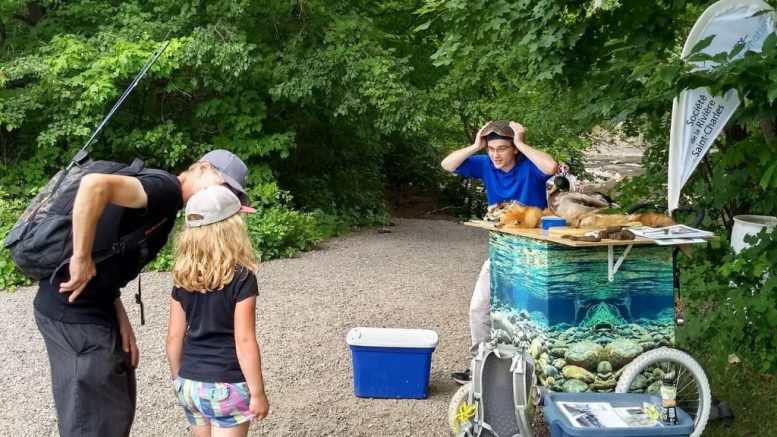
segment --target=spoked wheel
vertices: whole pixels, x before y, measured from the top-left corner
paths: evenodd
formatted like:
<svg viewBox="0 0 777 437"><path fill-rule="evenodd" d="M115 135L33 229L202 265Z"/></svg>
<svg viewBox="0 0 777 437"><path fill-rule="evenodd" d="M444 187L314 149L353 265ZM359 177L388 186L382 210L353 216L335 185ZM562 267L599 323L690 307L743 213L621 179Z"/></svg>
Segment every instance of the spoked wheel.
<svg viewBox="0 0 777 437"><path fill-rule="evenodd" d="M471 383L468 382L459 388L455 393L450 401L448 413L448 420L449 426L454 435L457 435L461 433L461 423L458 419L462 406L465 406L468 400Z"/></svg>
<svg viewBox="0 0 777 437"><path fill-rule="evenodd" d="M688 354L679 350L663 347L646 352L640 355L629 364L620 378L615 391L623 393L630 392L644 392L660 396L660 388L663 377L667 377L674 380L677 391L677 405L694 419L694 430L690 437L697 437L701 435L706 425L709 416L711 404L711 390L707 377L699 364Z"/></svg>

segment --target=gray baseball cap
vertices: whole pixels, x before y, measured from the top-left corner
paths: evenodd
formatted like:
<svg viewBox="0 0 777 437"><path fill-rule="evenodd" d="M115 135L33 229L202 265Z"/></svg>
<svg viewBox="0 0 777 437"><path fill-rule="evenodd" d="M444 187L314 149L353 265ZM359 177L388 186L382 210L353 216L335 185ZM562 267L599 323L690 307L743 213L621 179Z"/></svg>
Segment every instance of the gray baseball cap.
<svg viewBox="0 0 777 437"><path fill-rule="evenodd" d="M187 227L198 227L215 223L225 220L237 213L242 212L256 212L256 210L243 205L235 194L229 189L223 186L216 185L205 188L195 193L188 201L185 208L185 221Z"/></svg>
<svg viewBox="0 0 777 437"><path fill-rule="evenodd" d="M249 200L244 188L245 179L247 172L247 166L243 161L232 152L222 149L218 149L207 153L199 160L209 162L213 168L220 172L225 181L235 191L242 205L249 205Z"/></svg>

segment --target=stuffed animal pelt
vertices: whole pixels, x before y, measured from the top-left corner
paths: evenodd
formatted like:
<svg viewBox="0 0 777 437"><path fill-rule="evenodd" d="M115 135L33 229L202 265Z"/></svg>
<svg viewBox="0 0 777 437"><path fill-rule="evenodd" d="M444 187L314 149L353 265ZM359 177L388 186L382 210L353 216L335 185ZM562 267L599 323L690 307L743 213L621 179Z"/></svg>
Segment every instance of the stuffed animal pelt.
<svg viewBox="0 0 777 437"><path fill-rule="evenodd" d="M626 226L638 223L652 227L661 227L673 225L677 223L671 218L665 215L651 212L652 213L634 214L594 214L582 217L576 227L583 228L603 228L611 226Z"/></svg>
<svg viewBox="0 0 777 437"><path fill-rule="evenodd" d="M515 202L510 202L499 216L499 223L495 226L499 227L516 228L534 228L539 227L542 215L542 210L539 208L525 205Z"/></svg>

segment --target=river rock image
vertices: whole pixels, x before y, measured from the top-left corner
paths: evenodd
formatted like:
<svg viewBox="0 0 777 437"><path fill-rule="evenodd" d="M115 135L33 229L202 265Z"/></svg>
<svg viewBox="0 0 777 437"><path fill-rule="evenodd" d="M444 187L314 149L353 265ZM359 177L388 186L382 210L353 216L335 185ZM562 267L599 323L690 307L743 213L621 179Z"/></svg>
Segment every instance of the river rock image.
<svg viewBox="0 0 777 437"><path fill-rule="evenodd" d="M674 342L674 308L671 248L651 246L633 246L611 282L608 278L608 247L593 247L579 248L493 231L490 237L492 319L493 335L498 341L528 349L535 360L535 369L539 383L555 391L578 392L612 392L625 366L643 352L662 346L672 346ZM622 247L615 247L616 258L623 251Z"/></svg>

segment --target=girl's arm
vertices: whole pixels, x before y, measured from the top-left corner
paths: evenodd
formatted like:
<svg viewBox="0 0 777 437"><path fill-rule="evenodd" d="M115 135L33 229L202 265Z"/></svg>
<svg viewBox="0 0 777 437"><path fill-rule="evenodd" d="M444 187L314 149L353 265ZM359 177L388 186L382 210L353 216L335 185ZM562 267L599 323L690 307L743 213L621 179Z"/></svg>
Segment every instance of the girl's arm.
<svg viewBox="0 0 777 437"><path fill-rule="evenodd" d="M234 322L236 350L239 363L249 389L251 398L249 408L254 418L259 419L266 417L269 409L269 405L264 388L259 347L256 339L255 326L255 319L256 297L252 296L238 302L236 305Z"/></svg>
<svg viewBox="0 0 777 437"><path fill-rule="evenodd" d="M187 326L185 313L180 303L176 299L171 299L167 339L167 355L172 378L177 378L180 367L182 349Z"/></svg>

